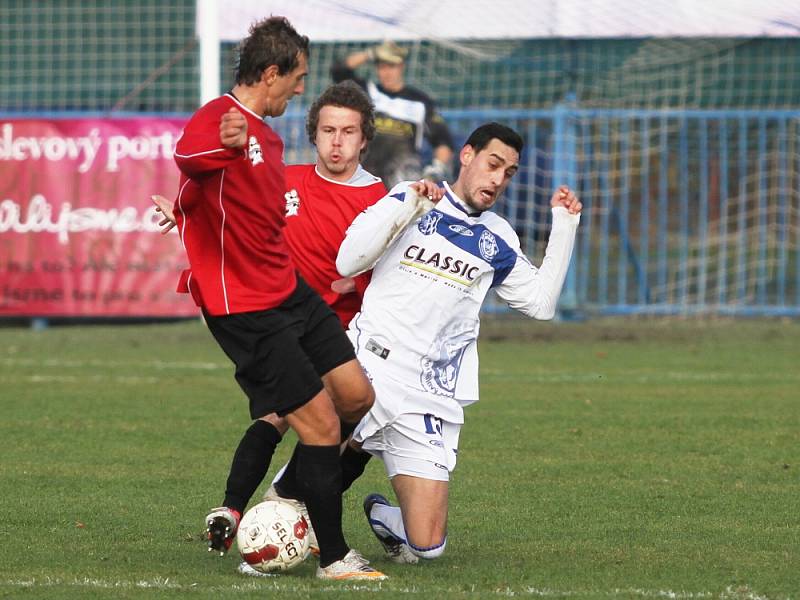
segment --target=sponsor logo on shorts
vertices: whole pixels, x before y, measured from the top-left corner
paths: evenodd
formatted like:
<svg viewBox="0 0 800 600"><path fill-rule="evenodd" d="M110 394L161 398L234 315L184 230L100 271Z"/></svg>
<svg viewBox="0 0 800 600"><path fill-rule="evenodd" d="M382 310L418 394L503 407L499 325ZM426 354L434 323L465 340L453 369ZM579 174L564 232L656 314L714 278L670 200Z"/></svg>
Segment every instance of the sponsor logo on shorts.
<svg viewBox="0 0 800 600"><path fill-rule="evenodd" d="M438 468L445 470L447 470L447 467L439 463L434 462L433 464Z"/></svg>
<svg viewBox="0 0 800 600"><path fill-rule="evenodd" d="M371 338L367 342L365 348L370 352L376 355L385 360L389 356L390 350L384 347Z"/></svg>
<svg viewBox="0 0 800 600"><path fill-rule="evenodd" d="M444 443L440 440L429 440L429 444L433 445L434 446L442 448L444 447Z"/></svg>

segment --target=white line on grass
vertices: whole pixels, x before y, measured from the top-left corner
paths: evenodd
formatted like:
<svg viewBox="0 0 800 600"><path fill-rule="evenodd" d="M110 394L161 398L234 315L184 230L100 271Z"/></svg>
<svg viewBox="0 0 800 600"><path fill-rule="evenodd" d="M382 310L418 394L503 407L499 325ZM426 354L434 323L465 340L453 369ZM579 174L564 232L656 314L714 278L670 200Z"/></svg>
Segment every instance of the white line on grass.
<svg viewBox="0 0 800 600"><path fill-rule="evenodd" d="M485 382L490 383L494 381L534 383L615 383L632 383L667 384L681 382L720 383L746 383L771 378L774 383L785 382L800 382L800 372L765 372L755 373L696 371L691 372L639 370L619 371L612 373L578 373L569 371L540 373L512 373L496 369L482 369L482 375ZM224 362L194 361L134 361L47 359L40 360L17 358L0 358L0 367L26 367L64 369L96 368L102 369L125 368L139 370L161 371L180 370L202 371L231 370L231 364ZM70 380L52 380L68 382Z"/></svg>
<svg viewBox="0 0 800 600"><path fill-rule="evenodd" d="M257 590L295 593L326 592L340 594L345 591L371 593L379 592L430 595L434 593L469 596L478 595L482 597L489 595L506 597L529 596L551 598L563 598L593 596L602 596L612 598L622 597L665 598L672 600L699 600L713 598L724 600L789 600L789 597L770 597L758 593L746 586L730 587L718 592L701 591L696 592L665 590L649 590L637 588L617 588L609 590L559 590L533 587L485 589L474 586L469 589L459 588L407 587L401 588L380 584L348 584L344 583L319 586L297 582L282 582L279 575L274 581L261 579L223 586L206 586L196 583L179 583L168 578L156 578L149 580L125 581L111 581L87 578L67 580L51 577L11 580L4 581L2 585L11 587L28 588L55 587L108 589L154 589L217 592L236 592Z"/></svg>
<svg viewBox="0 0 800 600"><path fill-rule="evenodd" d="M105 383L111 382L119 384L135 385L148 384L156 384L163 383L164 378L135 376L116 376L94 375L81 376L69 375L14 375L10 376L0 376L0 384L13 384L17 383L40 384L48 384L57 383L62 384Z"/></svg>
<svg viewBox="0 0 800 600"><path fill-rule="evenodd" d="M654 371L644 373L635 371L608 373L583 373L561 372L521 374L517 373L508 373L495 369L481 371L485 382L555 383L656 383L694 382L735 383L762 381L767 378L772 378L774 382L791 382L800 381L800 373L778 372L761 372L757 374L732 372L724 373L704 371L682 372L666 371L662 372Z"/></svg>
<svg viewBox="0 0 800 600"><path fill-rule="evenodd" d="M12 358L0 358L0 366L13 367L80 368L108 368L123 367L141 369L147 369L168 370L172 369L181 370L207 370L230 369L232 364L220 362L186 361L129 361L87 360L45 359L40 360Z"/></svg>

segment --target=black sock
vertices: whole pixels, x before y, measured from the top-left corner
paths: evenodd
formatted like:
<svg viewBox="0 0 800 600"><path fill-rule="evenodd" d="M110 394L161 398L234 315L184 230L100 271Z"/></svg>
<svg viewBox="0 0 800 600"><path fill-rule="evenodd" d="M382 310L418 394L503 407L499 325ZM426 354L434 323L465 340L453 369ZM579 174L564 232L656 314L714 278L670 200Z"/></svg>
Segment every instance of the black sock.
<svg viewBox="0 0 800 600"><path fill-rule="evenodd" d="M296 470L297 466L299 441L295 447L291 457L280 479L273 484L279 495L286 498L302 499L302 489L298 483Z"/></svg>
<svg viewBox="0 0 800 600"><path fill-rule="evenodd" d="M343 441L347 440L353 432L358 424L359 423L351 423L340 421L340 439Z"/></svg>
<svg viewBox="0 0 800 600"><path fill-rule="evenodd" d="M257 420L247 429L235 451L226 485L226 490L223 505L243 513L250 499L264 478L268 470L274 450L281 439L281 435L273 425L261 420Z"/></svg>
<svg viewBox="0 0 800 600"><path fill-rule="evenodd" d="M342 467L342 492L346 491L352 484L364 471L367 464L371 457L370 453L363 451L357 451L347 445L340 458L340 462Z"/></svg>
<svg viewBox="0 0 800 600"><path fill-rule="evenodd" d="M355 451L347 444L341 456L342 474L342 492L346 491L359 476L364 472L366 465L371 457L370 453ZM297 444L282 476L274 485L280 496L287 498L302 499L302 490L297 481L296 473L297 455ZM342 422L341 424L342 440L347 439L356 426Z"/></svg>
<svg viewBox="0 0 800 600"><path fill-rule="evenodd" d="M297 463L297 480L302 487L302 496L305 501L320 548L320 566L325 567L345 556L349 550L342 531L341 468L339 460L339 445L313 446L299 443L296 447Z"/></svg>
<svg viewBox="0 0 800 600"><path fill-rule="evenodd" d="M274 485L280 496L287 498L302 499L302 491L301 487L298 483L296 474L297 456L297 446L295 446L293 453L281 477ZM341 421L340 424L341 439L346 440L354 430L357 424L348 423ZM347 485L347 488L363 471L363 466L361 471L354 475L352 479Z"/></svg>

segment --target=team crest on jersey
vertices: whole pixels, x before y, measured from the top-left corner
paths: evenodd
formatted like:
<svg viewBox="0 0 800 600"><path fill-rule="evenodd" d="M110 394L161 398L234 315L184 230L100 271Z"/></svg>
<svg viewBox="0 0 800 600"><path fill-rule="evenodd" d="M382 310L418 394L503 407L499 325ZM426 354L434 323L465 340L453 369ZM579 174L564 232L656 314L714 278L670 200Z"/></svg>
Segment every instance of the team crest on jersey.
<svg viewBox="0 0 800 600"><path fill-rule="evenodd" d="M286 202L285 209L285 216L288 217L294 216L298 216L300 204L300 199L297 190L293 189L284 194Z"/></svg>
<svg viewBox="0 0 800 600"><path fill-rule="evenodd" d="M422 217L418 225L419 231L425 235L431 235L436 232L437 225L443 214L435 210L432 210Z"/></svg>
<svg viewBox="0 0 800 600"><path fill-rule="evenodd" d="M495 236L489 231L485 229L482 233L479 239L478 247L481 255L487 262L491 262L498 252L498 247Z"/></svg>
<svg viewBox="0 0 800 600"><path fill-rule="evenodd" d="M250 135L249 140L248 156L253 167L259 164L264 162L261 148L256 137Z"/></svg>

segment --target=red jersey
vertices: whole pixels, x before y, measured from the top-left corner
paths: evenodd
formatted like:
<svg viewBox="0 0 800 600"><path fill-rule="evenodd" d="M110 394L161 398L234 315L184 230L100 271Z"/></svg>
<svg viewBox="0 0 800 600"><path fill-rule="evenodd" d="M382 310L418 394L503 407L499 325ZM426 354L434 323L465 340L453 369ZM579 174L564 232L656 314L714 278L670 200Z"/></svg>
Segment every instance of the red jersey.
<svg viewBox="0 0 800 600"><path fill-rule="evenodd" d="M314 164L287 166L286 171L286 239L300 274L337 314L345 327L360 309L362 296L369 280L369 274L356 277L356 292L342 295L331 290L331 282L342 278L336 270L336 256L347 229L357 215L386 195L386 189L381 180L360 168L349 182L343 183L324 178L317 171Z"/></svg>
<svg viewBox="0 0 800 600"><path fill-rule="evenodd" d="M180 188L174 208L178 228L190 265L179 285L179 291L189 291L197 304L214 316L273 308L285 300L296 287L295 269L284 235L285 187L282 140L259 116L242 105L229 93L202 106L191 118L177 143L174 158L181 172ZM221 118L232 107L237 108L247 119L248 141L244 148L234 149L221 146L219 129Z"/></svg>

